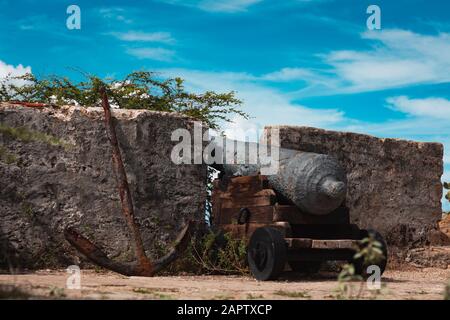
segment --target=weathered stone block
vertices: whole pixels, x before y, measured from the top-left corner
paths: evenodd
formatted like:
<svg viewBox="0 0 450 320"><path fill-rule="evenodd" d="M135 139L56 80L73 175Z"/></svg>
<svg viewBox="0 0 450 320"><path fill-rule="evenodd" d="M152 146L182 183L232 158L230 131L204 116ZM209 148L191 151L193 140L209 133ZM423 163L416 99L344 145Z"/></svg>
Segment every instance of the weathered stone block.
<svg viewBox="0 0 450 320"><path fill-rule="evenodd" d="M438 247L433 246L429 247L415 248L408 251L407 256L405 260L412 265L419 268L436 267L444 269L447 269L450 264L450 246L440 246Z"/></svg>
<svg viewBox="0 0 450 320"><path fill-rule="evenodd" d="M122 215L116 182L112 171L111 148L105 131L103 110L99 108L69 107L36 109L7 104L0 104L0 143L3 155L0 160L0 236L2 244L1 258L13 258L24 267L43 267L66 266L76 261L75 252L63 237L62 230L68 225L73 225L83 234L105 249L111 258L126 261L132 260L133 254L129 233ZM136 219L139 224L145 246L151 256L160 255L162 250L174 240L187 219L203 220L206 194L206 167L201 165L176 165L171 162L170 155L175 142L171 142L171 132L179 127L193 130L193 120L177 114L136 110L115 110L113 115L117 124L116 129L135 207Z"/></svg>
<svg viewBox="0 0 450 320"><path fill-rule="evenodd" d="M417 245L428 242L427 237L430 231L436 228L442 214L441 200L442 196L442 187L440 179L443 173L443 145L439 143L428 143L408 141L396 139L381 139L368 135L346 132L337 132L308 127L284 126L265 127L266 133L270 136L270 128L280 128L280 147L332 155L338 159L347 172L348 188L346 203L350 207L352 221L362 228L372 228L380 231L390 244L401 246Z"/></svg>

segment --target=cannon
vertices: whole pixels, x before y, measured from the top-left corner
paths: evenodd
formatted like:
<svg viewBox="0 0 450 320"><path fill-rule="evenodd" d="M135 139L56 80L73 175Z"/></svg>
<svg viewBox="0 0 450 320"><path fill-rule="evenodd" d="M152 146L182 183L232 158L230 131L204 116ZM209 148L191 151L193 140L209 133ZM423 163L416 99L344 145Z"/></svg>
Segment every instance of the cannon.
<svg viewBox="0 0 450 320"><path fill-rule="evenodd" d="M355 258L355 253L369 244L361 240L369 237L380 243L383 256L376 262L382 274L387 264L387 246L381 235L373 230L363 230L350 222L350 213L345 201L347 190L346 172L335 158L328 155L285 149L279 149L278 169L272 175L261 175L260 165L236 164L212 165L221 172L218 178L213 181L212 206L213 225L237 239L244 239L247 243L247 257L250 270L255 279L263 281L277 279L287 265L295 272L310 273L318 272L323 262L340 260L352 262L358 275L367 276L367 263L361 258Z"/></svg>

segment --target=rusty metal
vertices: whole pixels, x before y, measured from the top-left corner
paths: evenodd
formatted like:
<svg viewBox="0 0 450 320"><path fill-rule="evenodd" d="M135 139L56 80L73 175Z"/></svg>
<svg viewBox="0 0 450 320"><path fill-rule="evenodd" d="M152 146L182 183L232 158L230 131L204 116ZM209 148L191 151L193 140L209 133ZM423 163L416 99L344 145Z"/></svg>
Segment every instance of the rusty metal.
<svg viewBox="0 0 450 320"><path fill-rule="evenodd" d="M187 247L193 227L193 223L189 221L180 234L168 254L161 258L153 262L146 255L145 250L139 228L135 221L133 204L125 170L122 159L110 107L105 89L101 89L102 102L105 116L105 123L108 135L112 148L112 153L113 167L117 181L122 209L127 225L131 232L134 242L134 250L137 258L135 262L131 263L124 263L116 262L108 258L106 254L98 247L89 240L80 234L75 229L68 227L64 232L66 240L80 252L97 265L128 276L152 276L177 258Z"/></svg>
<svg viewBox="0 0 450 320"><path fill-rule="evenodd" d="M122 208L122 212L125 218L127 224L132 234L134 240L135 250L139 263L147 270L151 270L153 267L152 265L145 255L145 251L139 229L134 220L134 210L126 174L121 155L109 104L107 94L103 88L101 92L102 98L102 104L105 115L105 125L112 148L112 156L113 168L116 176Z"/></svg>
<svg viewBox="0 0 450 320"><path fill-rule="evenodd" d="M27 107L37 108L52 107L56 107L56 105L43 103L36 103L20 101L8 101L8 103L16 104L17 105L21 105Z"/></svg>

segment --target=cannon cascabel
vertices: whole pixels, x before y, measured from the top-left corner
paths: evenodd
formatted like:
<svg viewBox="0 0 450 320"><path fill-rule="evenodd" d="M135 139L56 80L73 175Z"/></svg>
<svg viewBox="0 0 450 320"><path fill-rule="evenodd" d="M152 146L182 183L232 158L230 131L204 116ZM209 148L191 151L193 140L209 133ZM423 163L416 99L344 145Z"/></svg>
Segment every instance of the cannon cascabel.
<svg viewBox="0 0 450 320"><path fill-rule="evenodd" d="M302 210L310 214L319 215L324 215L329 213L338 208L343 202L345 198L347 190L347 185L345 172L336 160L331 156L320 154L304 152L294 152L291 157L287 158L280 157L278 173L267 177L273 189L291 201Z"/></svg>
<svg viewBox="0 0 450 320"><path fill-rule="evenodd" d="M279 152L278 166L277 173L268 176L269 183L274 190L285 198L289 200L303 211L310 214L317 215L325 215L337 209L343 202L346 196L347 186L346 173L334 157L327 155L300 151L282 148L275 148L276 152ZM221 171L227 176L240 176L257 175L260 171L260 166L253 164L223 164L225 165L213 166Z"/></svg>

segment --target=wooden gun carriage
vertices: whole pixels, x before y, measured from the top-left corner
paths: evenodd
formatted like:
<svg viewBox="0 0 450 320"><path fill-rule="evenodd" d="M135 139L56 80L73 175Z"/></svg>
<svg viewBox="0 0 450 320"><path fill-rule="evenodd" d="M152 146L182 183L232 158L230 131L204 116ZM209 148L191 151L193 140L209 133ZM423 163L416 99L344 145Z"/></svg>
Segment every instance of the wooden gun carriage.
<svg viewBox="0 0 450 320"><path fill-rule="evenodd" d="M317 215L306 213L284 196L277 192L267 177L259 174L250 176L227 177L215 180L213 184L212 203L212 209L214 220L214 225L225 232L229 232L234 238L247 240L247 252L249 268L255 278L259 280L265 280L276 279L288 263L292 270L299 272L313 273L318 271L322 262L329 260L342 260L352 262L355 266L356 272L364 276L366 267L362 259L354 259L355 252L364 245L361 240L370 236L382 244L384 259L378 263L382 273L385 269L387 253L386 245L380 234L376 231L359 229L357 225L350 223L349 210L345 205L345 201L336 209L325 215Z"/></svg>

